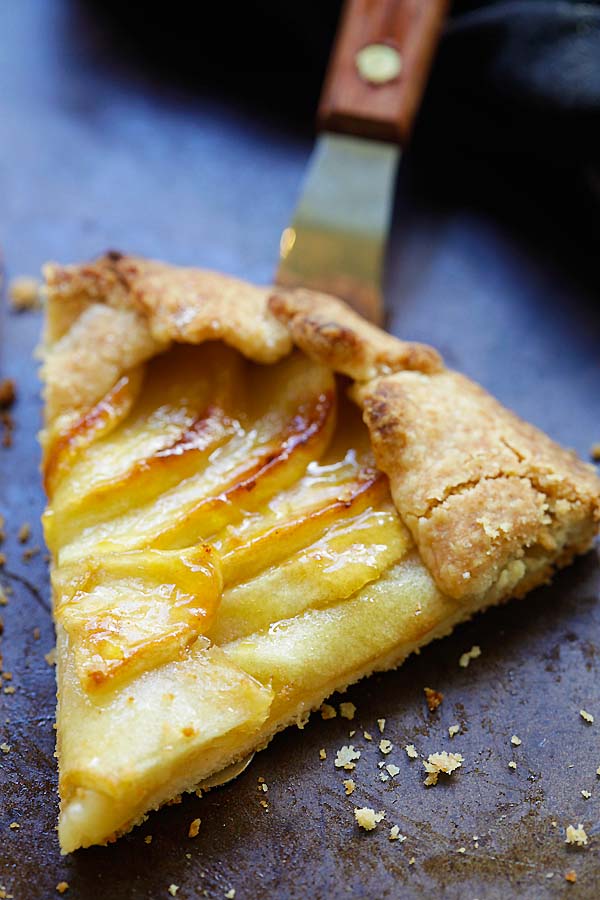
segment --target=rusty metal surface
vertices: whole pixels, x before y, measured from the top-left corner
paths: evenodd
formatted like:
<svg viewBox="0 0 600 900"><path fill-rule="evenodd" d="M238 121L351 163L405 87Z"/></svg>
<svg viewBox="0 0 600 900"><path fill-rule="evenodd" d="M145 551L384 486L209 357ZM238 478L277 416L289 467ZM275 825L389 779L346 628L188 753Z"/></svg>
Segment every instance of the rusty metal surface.
<svg viewBox="0 0 600 900"><path fill-rule="evenodd" d="M476 619L399 669L355 686L347 695L357 706L356 721L313 719L305 729L282 733L235 783L161 811L114 846L83 851L61 860L54 831L57 809L53 722L55 685L44 655L53 645L46 568L42 553L26 563L16 535L22 521L33 524L29 546L42 544L38 521L43 502L37 471L40 405L32 351L39 335L40 313L16 314L3 308L2 370L19 382L14 446L0 451L0 511L7 515L6 566L0 577L14 591L2 610L4 669L13 673L14 694L0 693L0 737L11 749L0 755L0 883L19 900L55 897L57 883L67 880L69 900L167 898L169 884L179 885L178 898L221 898L234 887L237 899L286 898L594 898L600 894L600 680L600 566L593 552L557 578L553 586ZM0 6L0 123L0 239L8 277L34 273L45 259L78 260L111 246L210 266L263 282L270 278L281 230L290 214L310 147L310 137L230 105L172 88L119 58L95 17L74 3L26 0ZM388 292L393 308L390 326L396 333L436 343L452 363L476 377L514 408L584 455L600 436L600 311L590 274L580 270L577 254L510 185L481 174L467 203L465 180L447 181L443 206L433 198L432 173L406 170L401 185ZM411 741L423 754L444 748L462 752L465 765L447 782L425 790L422 768L399 748ZM356 793L346 798L332 759L352 728L363 753L355 772ZM407 841L390 843L384 826L371 834L358 833L351 814L355 804L386 810L386 825L398 824ZM402 770L395 780L380 782L377 747L360 736L365 728L376 737L378 717L387 718L385 734L396 746L388 758ZM591 843L580 851L564 846L564 825L584 823ZM426 684L445 693L441 709L431 716L422 699ZM476 643L483 654L463 670L457 658ZM268 782L269 813L259 806L258 776ZM197 839L187 838L188 823L198 815L203 822ZM592 727L578 716L582 707L597 715ZM446 728L460 723L463 732L450 742ZM577 872L577 885L563 880L570 868ZM518 748L509 743L515 732L523 741Z"/></svg>

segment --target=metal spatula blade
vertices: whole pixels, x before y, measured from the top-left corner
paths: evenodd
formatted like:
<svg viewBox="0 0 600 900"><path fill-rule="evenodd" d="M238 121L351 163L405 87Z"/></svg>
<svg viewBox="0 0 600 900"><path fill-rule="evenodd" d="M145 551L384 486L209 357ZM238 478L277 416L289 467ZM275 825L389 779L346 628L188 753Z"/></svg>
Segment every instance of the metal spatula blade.
<svg viewBox="0 0 600 900"><path fill-rule="evenodd" d="M276 282L282 286L311 288L342 297L367 318L381 324L383 319L382 275L386 241L391 218L396 170L420 101L449 0L346 0L317 115L323 132L318 139L304 185L303 192L290 226L282 234Z"/></svg>
<svg viewBox="0 0 600 900"><path fill-rule="evenodd" d="M282 234L280 245L280 262L276 277L276 283L288 287L302 286L324 291L344 299L371 321L381 322L383 317L382 277L384 256L392 209L395 179L401 152L399 145L323 132L318 139L308 169L301 197L290 225Z"/></svg>

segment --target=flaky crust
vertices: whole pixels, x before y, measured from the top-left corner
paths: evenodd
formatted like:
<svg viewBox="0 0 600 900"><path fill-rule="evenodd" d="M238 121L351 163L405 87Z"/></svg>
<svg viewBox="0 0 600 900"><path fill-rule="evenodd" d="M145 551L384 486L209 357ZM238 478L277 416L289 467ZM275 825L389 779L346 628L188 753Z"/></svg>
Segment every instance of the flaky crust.
<svg viewBox="0 0 600 900"><path fill-rule="evenodd" d="M430 376L403 371L354 389L369 428L378 465L388 475L395 505L412 533L422 557L441 590L456 600L486 593L503 580L507 583L502 595L510 593L527 574L533 560L553 558L570 546L580 551L589 547L600 517L599 481L591 468L505 408L479 386L456 372L447 371Z"/></svg>
<svg viewBox="0 0 600 900"><path fill-rule="evenodd" d="M295 344L309 356L358 382L365 382L378 376L402 370L414 370L430 373L443 370L443 363L437 351L427 345L399 340L366 321L343 302L332 296L305 289L298 289L294 291L277 292L269 299L269 307L276 317L287 326Z"/></svg>
<svg viewBox="0 0 600 900"><path fill-rule="evenodd" d="M353 397L362 406L379 467L389 476L395 507L413 534L421 556L438 586L449 597L471 601L479 596L493 603L531 588L590 545L600 520L600 483L593 470L509 411L469 379L445 369L437 352L429 347L400 340L371 325L336 298L306 290L270 291L220 274L110 253L92 263L74 267L46 266L48 315L44 371L48 425L76 416L100 399L124 372L167 348L174 341L193 343L220 339L256 362L272 363L287 355L295 344L311 357L354 380Z"/></svg>

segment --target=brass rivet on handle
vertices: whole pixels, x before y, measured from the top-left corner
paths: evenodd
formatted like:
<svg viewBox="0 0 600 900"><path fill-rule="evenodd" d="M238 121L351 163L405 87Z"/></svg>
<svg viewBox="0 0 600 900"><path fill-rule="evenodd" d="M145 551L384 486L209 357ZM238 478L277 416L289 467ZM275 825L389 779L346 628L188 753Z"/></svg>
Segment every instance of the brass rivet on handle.
<svg viewBox="0 0 600 900"><path fill-rule="evenodd" d="M356 55L355 59L356 67L362 79L372 84L381 85L390 82L400 74L402 67L402 58L399 52L392 46L377 43L365 46Z"/></svg>

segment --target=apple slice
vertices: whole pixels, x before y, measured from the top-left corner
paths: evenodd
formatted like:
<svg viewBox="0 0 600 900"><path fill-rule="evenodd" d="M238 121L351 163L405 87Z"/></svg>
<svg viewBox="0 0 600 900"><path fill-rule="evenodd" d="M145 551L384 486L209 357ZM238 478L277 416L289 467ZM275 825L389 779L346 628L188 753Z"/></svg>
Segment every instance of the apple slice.
<svg viewBox="0 0 600 900"><path fill-rule="evenodd" d="M210 545L202 545L183 551L165 551L149 550L100 555L59 568L54 572L53 587L58 600L54 615L69 637L77 671L83 687L89 692L104 688L113 688L149 669L157 667L177 658L208 628L220 601L222 582L218 557Z"/></svg>
<svg viewBox="0 0 600 900"><path fill-rule="evenodd" d="M59 837L63 854L82 846L111 841L131 828L150 811L197 784L214 771L239 759L238 751L266 721L273 693L244 672L217 647L209 647L207 639L199 638L181 657L133 679L124 690L103 692L92 702L83 688L69 646L70 639L58 623L57 642L59 697L57 719L61 806Z"/></svg>

